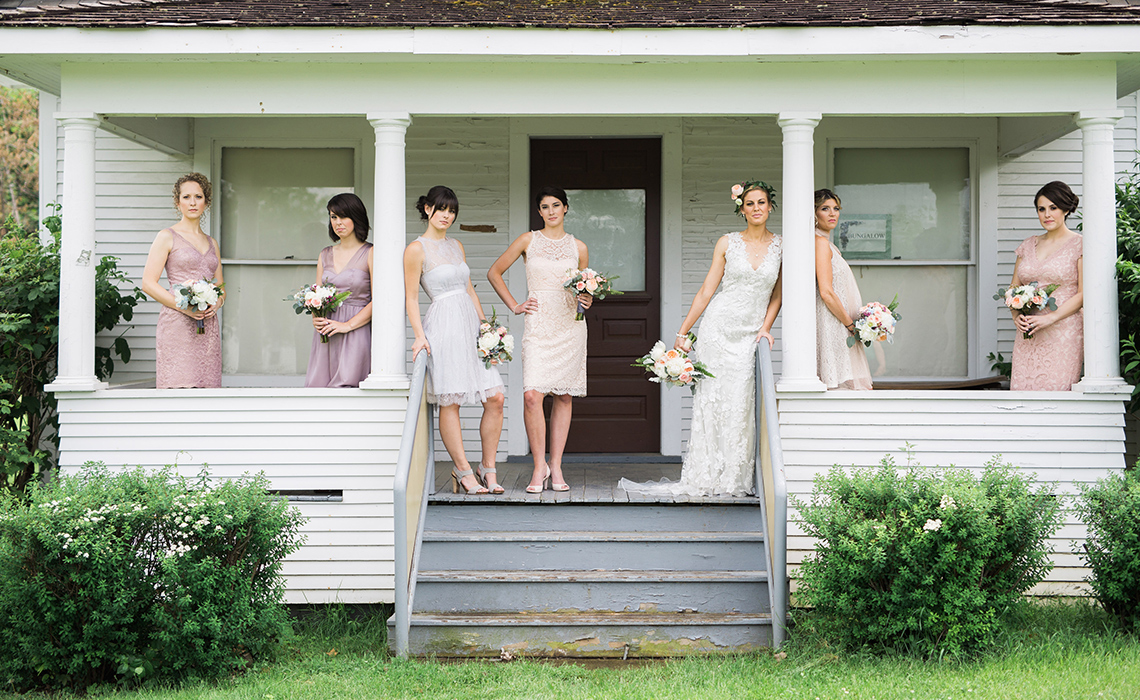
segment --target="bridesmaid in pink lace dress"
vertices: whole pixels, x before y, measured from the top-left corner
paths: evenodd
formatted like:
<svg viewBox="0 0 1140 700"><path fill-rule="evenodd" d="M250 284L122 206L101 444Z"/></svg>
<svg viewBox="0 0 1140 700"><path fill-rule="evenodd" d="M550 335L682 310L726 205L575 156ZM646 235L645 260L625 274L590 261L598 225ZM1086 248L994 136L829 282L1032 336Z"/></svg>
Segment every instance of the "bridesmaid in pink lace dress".
<svg viewBox="0 0 1140 700"><path fill-rule="evenodd" d="M312 316L314 331L305 383L305 387L331 387L336 388L357 387L370 374L371 342L373 246L366 241L370 227L366 209L359 197L351 193L341 193L330 199L327 206L329 217L329 237L337 244L324 248L318 258L317 284L334 284L339 292L350 291L350 296L328 317ZM321 342L321 336L325 336L329 342Z"/></svg>
<svg viewBox="0 0 1140 700"><path fill-rule="evenodd" d="M873 388L871 374L862 343L849 347L846 339L854 335L855 321L862 306L861 296L851 269L831 240L831 234L837 226L841 204L839 197L832 190L822 189L815 192L815 213L816 221L815 254L817 285L816 311L817 323L817 366L820 378L829 389L869 390Z"/></svg>
<svg viewBox="0 0 1140 700"><path fill-rule="evenodd" d="M588 267L588 250L586 245L564 230L564 219L569 207L566 191L555 187L543 187L536 197L536 205L546 225L542 230L527 232L517 237L489 269L488 278L498 295L515 314L527 314L522 346L524 405L524 420L534 463L532 478L525 491L540 494L548 478L554 491L570 490L562 474L561 462L567 439L572 415L572 396L586 396L586 323L574 320L577 304L589 309L594 298L588 294L571 295L562 285L567 270ZM502 275L521 257L525 258L528 298L519 304L508 289ZM546 459L547 427L543 411L543 398L551 394L553 402L550 420L550 456Z"/></svg>
<svg viewBox="0 0 1140 700"><path fill-rule="evenodd" d="M1038 217L1045 234L1027 238L1018 248L1012 284L1060 285L1053 294L1057 302L1057 310L1028 314L1012 311L1017 330L1012 361L1011 391L1067 391L1080 380L1083 361L1083 343L1082 236L1066 226L1066 217L1077 209L1079 199L1064 182L1055 181L1045 184L1034 197Z"/></svg>
<svg viewBox="0 0 1140 700"><path fill-rule="evenodd" d="M191 173L178 179L173 188L174 202L182 217L178 223L159 232L149 251L143 274L142 290L162 305L156 330L156 388L221 387L221 350L217 311L225 302L224 290L217 304L202 311L195 309L178 309L173 292L159 282L164 268L170 286L200 279L214 279L219 285L223 283L222 266L217 242L203 232L199 222L212 201L212 189L207 177L198 173ZM197 334L197 320L205 321L205 334Z"/></svg>

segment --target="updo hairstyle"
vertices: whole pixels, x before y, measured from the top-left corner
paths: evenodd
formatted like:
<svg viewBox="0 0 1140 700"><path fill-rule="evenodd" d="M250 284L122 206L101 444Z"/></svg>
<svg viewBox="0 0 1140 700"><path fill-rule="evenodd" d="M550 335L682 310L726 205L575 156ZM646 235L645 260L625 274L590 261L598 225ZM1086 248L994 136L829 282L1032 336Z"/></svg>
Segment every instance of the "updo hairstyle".
<svg viewBox="0 0 1140 700"><path fill-rule="evenodd" d="M1043 196L1065 212L1066 218L1076 210L1079 204L1079 198L1066 183L1059 181L1052 181L1040 188L1034 196L1034 209L1036 210L1039 199Z"/></svg>
<svg viewBox="0 0 1140 700"><path fill-rule="evenodd" d="M201 188L204 196L206 208L210 206L212 202L212 187L207 177L199 172L192 172L177 179L173 187L173 199L175 208L178 208L181 194L181 189L182 185L188 182L196 182Z"/></svg>
<svg viewBox="0 0 1140 700"><path fill-rule="evenodd" d="M415 206L421 215L421 219L425 221L430 218L426 210L429 206L435 211L449 211L458 218L459 206L457 197L454 191L448 187L442 185L438 185L431 188L426 195L419 197Z"/></svg>

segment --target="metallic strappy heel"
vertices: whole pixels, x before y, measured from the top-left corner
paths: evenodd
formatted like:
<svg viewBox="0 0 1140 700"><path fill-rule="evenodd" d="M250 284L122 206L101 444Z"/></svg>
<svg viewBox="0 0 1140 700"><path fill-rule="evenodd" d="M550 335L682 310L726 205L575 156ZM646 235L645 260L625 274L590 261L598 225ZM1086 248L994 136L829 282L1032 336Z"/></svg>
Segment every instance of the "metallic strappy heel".
<svg viewBox="0 0 1140 700"><path fill-rule="evenodd" d="M457 467L453 467L452 473L453 493L459 493L461 486L467 495L484 495L490 492L478 482L478 478L476 478L477 484L474 488L468 489L462 485L462 479L468 476L474 476L474 472L469 468L463 471L459 471Z"/></svg>
<svg viewBox="0 0 1140 700"><path fill-rule="evenodd" d="M490 494L497 495L505 493L505 489L497 483L493 486L489 485L486 478L486 474L497 474L496 467L486 468L481 461L475 474L477 480L486 488Z"/></svg>

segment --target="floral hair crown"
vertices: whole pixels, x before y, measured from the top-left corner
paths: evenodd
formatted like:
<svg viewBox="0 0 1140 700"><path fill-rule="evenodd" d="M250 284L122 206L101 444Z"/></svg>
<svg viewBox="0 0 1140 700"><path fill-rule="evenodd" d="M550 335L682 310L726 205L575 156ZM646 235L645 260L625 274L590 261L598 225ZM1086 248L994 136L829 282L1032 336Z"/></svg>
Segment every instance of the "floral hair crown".
<svg viewBox="0 0 1140 700"><path fill-rule="evenodd" d="M740 183L734 184L731 189L731 199L736 204L735 213L740 214L743 203L743 195L749 191L759 189L764 191L768 196L771 205L773 209L777 207L775 196L776 190L765 182L760 180L747 180Z"/></svg>

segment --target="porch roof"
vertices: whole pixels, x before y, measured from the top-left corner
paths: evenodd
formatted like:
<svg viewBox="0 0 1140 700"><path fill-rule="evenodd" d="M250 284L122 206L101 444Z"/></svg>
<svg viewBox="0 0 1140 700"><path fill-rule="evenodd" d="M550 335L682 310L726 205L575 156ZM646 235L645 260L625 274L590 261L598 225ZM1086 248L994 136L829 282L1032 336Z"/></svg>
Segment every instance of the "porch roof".
<svg viewBox="0 0 1140 700"><path fill-rule="evenodd" d="M605 0L590 3L579 0L363 0L318 0L301 4L291 0L90 0L83 2L0 0L0 26L54 26L124 28L154 26L253 27L496 27L601 28L875 26L970 25L1067 25L1140 23L1140 6L1133 0L913 0L907 2L854 0L819 0L813 3L790 0Z"/></svg>

